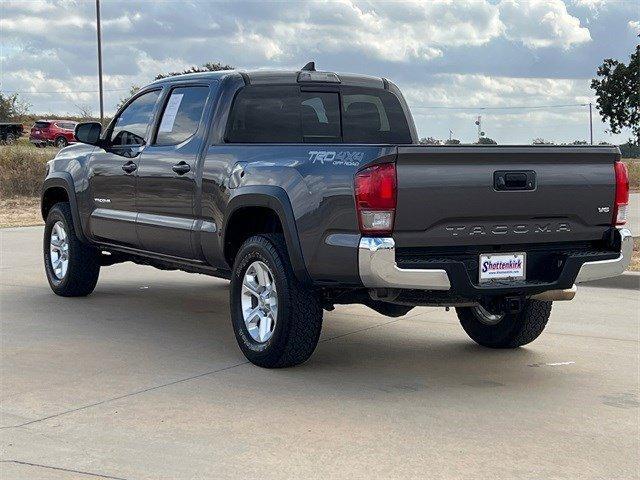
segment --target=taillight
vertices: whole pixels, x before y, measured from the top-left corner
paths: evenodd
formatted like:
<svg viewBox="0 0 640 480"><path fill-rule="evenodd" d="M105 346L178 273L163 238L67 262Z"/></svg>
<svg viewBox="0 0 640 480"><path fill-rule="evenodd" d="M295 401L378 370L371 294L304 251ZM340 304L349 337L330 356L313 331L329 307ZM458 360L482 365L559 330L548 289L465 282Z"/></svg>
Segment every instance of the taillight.
<svg viewBox="0 0 640 480"><path fill-rule="evenodd" d="M615 199L613 213L613 225L624 225L627 220L627 213L629 198L629 180L627 166L624 162L616 161L614 165L616 183L615 190Z"/></svg>
<svg viewBox="0 0 640 480"><path fill-rule="evenodd" d="M396 195L397 191L396 170L395 164L381 164L366 168L356 174L355 179L355 191L356 207L359 221L360 229L363 234L390 234L393 228L396 206Z"/></svg>

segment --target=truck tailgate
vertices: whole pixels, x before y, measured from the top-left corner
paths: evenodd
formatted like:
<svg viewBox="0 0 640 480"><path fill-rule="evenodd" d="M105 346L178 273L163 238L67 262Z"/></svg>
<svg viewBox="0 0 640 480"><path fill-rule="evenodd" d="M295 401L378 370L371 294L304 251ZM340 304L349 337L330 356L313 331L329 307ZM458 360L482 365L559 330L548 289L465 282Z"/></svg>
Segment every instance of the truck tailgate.
<svg viewBox="0 0 640 480"><path fill-rule="evenodd" d="M611 227L615 187L614 162L621 157L617 147L554 147L406 146L398 147L397 166L398 193L394 237L398 247L502 245L532 243L599 240Z"/></svg>

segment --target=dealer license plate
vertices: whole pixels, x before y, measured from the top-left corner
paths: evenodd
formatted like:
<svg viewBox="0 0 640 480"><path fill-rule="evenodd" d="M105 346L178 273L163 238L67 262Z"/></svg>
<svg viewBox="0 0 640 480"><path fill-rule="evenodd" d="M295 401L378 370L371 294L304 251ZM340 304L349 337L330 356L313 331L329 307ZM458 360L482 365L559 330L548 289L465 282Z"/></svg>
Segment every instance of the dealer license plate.
<svg viewBox="0 0 640 480"><path fill-rule="evenodd" d="M488 282L493 280L506 279L526 279L526 253L489 254L480 254L479 259L479 282Z"/></svg>

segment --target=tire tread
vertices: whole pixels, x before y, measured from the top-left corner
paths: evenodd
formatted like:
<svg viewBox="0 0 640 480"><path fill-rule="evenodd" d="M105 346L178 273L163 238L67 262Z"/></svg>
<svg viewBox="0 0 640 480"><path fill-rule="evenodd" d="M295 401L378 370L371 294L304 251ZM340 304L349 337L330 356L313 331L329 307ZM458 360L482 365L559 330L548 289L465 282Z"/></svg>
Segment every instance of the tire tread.
<svg viewBox="0 0 640 480"><path fill-rule="evenodd" d="M279 234L264 234L251 237L243 245L236 260L236 265L242 260L241 256L244 256L245 246L252 245L259 245L267 251L277 263L276 267L282 269L286 280L286 285L284 295L287 299L288 305L288 327L285 332L286 336L283 342L283 347L271 355L254 357L243 349L251 362L259 366L270 368L280 368L289 367L301 364L311 356L317 346L322 326L322 319L323 313L320 300L313 290L300 283L296 278L291 265L283 236ZM232 303L231 308L233 315L235 311ZM232 279L237 278L234 272ZM279 308L279 314L283 310Z"/></svg>
<svg viewBox="0 0 640 480"><path fill-rule="evenodd" d="M552 302L536 300L527 300L524 308L519 314L506 314L505 318L498 324L494 326L484 325L478 320L472 307L464 307L456 308L457 315L463 328L470 338L480 345L492 348L516 348L530 343L540 336L546 326L550 316L552 306Z"/></svg>

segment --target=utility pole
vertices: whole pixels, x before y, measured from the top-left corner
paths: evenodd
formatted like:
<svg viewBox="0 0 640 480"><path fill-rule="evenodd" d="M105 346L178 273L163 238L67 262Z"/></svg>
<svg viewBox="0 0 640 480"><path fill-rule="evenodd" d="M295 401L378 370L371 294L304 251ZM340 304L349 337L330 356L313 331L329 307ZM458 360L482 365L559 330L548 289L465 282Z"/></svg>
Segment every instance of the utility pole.
<svg viewBox="0 0 640 480"><path fill-rule="evenodd" d="M451 129L449 129L449 141L453 140L452 139L452 135L453 133Z"/></svg>
<svg viewBox="0 0 640 480"><path fill-rule="evenodd" d="M589 111L590 131L590 145L593 145L593 132L592 113L592 104L590 101L589 106Z"/></svg>
<svg viewBox="0 0 640 480"><path fill-rule="evenodd" d="M96 0L96 7L97 29L97 36L98 58L98 67L99 89L100 115L100 122L103 123L104 119L103 89L102 66L101 36L100 8L100 0Z"/></svg>

